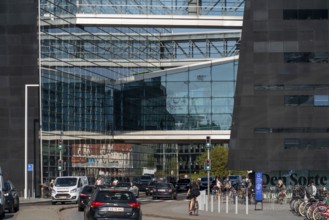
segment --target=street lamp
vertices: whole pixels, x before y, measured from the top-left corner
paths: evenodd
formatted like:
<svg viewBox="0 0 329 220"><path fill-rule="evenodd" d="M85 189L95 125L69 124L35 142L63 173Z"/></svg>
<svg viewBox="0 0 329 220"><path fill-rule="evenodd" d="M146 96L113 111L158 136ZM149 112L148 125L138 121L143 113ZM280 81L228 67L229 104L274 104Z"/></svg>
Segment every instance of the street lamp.
<svg viewBox="0 0 329 220"><path fill-rule="evenodd" d="M27 139L28 122L27 118L28 120L28 88L31 87L39 87L39 85L37 84L26 84L25 87L25 161L24 166L25 180L24 197L26 200L27 196L27 186L28 188L27 177L28 173L27 168L28 165L27 164L28 157L27 152L28 152Z"/></svg>
<svg viewBox="0 0 329 220"><path fill-rule="evenodd" d="M207 183L208 181L207 187L208 199L209 201L210 195L210 175L211 167L210 154L211 142L211 138L210 136L206 136L206 140L207 156L206 166L207 170Z"/></svg>

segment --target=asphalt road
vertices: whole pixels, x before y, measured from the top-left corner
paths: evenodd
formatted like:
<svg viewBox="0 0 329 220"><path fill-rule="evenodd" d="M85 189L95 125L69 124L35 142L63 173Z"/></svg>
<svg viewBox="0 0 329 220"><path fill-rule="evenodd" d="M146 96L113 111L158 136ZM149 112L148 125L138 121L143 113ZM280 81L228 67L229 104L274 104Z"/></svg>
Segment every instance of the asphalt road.
<svg viewBox="0 0 329 220"><path fill-rule="evenodd" d="M285 220L302 220L304 219L290 212L289 204L286 203L282 205L271 203L263 203L263 210L255 210L255 205L248 205L248 214L246 214L246 206L242 204L238 204L237 208L234 203L228 203L227 207L225 202L213 201L213 205L206 210L206 207L199 211L199 216L189 216L187 210L188 200L185 200L185 194L180 194L177 200L154 200L149 196L142 195L138 200L142 203L143 219L146 220L156 219L161 220L167 220L171 219L178 220L188 220L192 219L205 220L213 220L217 219L226 220ZM6 219L21 220L45 220L43 219L52 220L79 220L83 219L83 212L79 212L76 204L55 205L51 205L50 201L42 204L38 203L33 204L33 203L28 206L22 204L20 211L13 216L6 215Z"/></svg>

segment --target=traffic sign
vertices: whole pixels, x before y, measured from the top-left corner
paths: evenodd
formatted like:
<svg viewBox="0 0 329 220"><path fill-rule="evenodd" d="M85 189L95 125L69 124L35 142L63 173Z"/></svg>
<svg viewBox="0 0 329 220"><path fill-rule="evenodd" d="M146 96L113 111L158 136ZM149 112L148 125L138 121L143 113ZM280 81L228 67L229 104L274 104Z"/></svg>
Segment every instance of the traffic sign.
<svg viewBox="0 0 329 220"><path fill-rule="evenodd" d="M33 171L33 164L28 164L27 167L27 171Z"/></svg>

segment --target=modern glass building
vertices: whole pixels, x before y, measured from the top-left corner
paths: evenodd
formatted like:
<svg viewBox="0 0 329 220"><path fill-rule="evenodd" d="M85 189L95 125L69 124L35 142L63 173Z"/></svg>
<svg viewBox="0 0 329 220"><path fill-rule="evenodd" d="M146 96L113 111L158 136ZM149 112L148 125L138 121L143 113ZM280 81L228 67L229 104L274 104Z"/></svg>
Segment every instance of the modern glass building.
<svg viewBox="0 0 329 220"><path fill-rule="evenodd" d="M5 59L1 62L3 91L0 98L4 100L3 113L2 140L6 147L0 162L6 177L13 180L19 191L39 193L39 184L58 175L140 175L145 167L155 167L166 175L189 174L198 170L201 166L195 162L196 156L203 152L206 136L211 136L213 143L228 144L230 134L238 60L238 48L241 31L244 0L192 0L188 1L150 0L127 1L103 0L43 0L36 2L14 0L0 4L4 10L0 13L8 19L2 22L3 30L0 34Z"/></svg>

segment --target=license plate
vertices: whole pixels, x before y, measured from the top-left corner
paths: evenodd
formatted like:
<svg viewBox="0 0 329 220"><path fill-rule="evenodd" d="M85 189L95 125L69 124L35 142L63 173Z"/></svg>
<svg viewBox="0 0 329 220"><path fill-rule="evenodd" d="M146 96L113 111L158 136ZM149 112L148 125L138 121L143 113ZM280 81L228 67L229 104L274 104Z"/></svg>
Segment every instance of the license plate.
<svg viewBox="0 0 329 220"><path fill-rule="evenodd" d="M160 189L157 191L161 192L165 192L165 189Z"/></svg>
<svg viewBox="0 0 329 220"><path fill-rule="evenodd" d="M124 208L120 207L110 207L109 206L108 211L117 212L123 212L124 210Z"/></svg>

